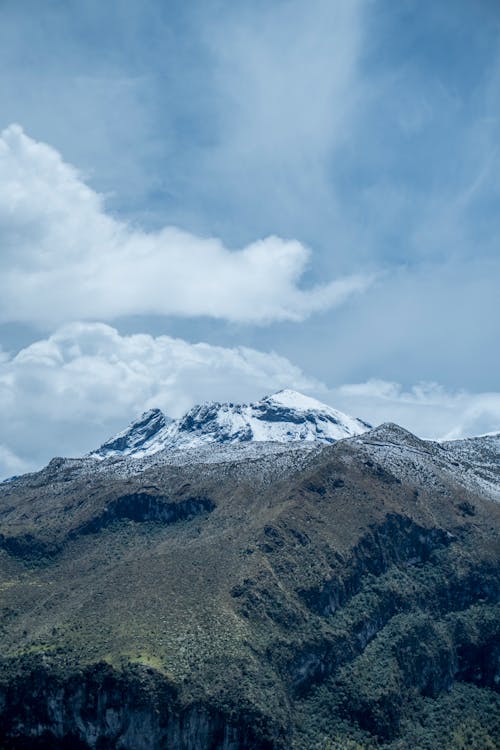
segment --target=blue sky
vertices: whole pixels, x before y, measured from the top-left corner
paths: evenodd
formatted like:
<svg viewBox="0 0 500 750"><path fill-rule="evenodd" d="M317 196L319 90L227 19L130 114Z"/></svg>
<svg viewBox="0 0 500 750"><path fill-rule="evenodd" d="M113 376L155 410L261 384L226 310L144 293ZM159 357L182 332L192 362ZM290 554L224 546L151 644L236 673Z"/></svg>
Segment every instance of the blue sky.
<svg viewBox="0 0 500 750"><path fill-rule="evenodd" d="M253 398L280 384L300 387L374 422L393 418L420 433L436 437L499 429L499 230L500 6L493 0L464 0L429 2L374 0L232 2L210 0L166 3L159 0L3 2L0 6L0 131L16 122L23 130L5 137L0 235L3 275L0 340L4 353L4 383L12 383L21 351L24 371L2 397L17 406L16 438L0 435L7 467L35 465L46 457L38 446L40 433L50 430L45 452L79 451L156 400L173 412L199 398ZM99 414L90 407L96 383L87 375L78 388L79 411L54 418L52 409L34 416L33 394L48 393L61 400L62 365L28 377L34 345L57 348L63 326L105 324L120 337L102 357L115 361L117 344L139 334L179 339L188 347L200 342L211 348L213 359L245 346L257 357L278 356L282 365L226 380L218 364L212 374L199 372L182 392L162 378L141 396L140 386ZM91 425L80 441L67 442L78 421ZM82 352L82 328L71 328L75 350ZM123 367L130 367L130 350L120 344Z"/></svg>

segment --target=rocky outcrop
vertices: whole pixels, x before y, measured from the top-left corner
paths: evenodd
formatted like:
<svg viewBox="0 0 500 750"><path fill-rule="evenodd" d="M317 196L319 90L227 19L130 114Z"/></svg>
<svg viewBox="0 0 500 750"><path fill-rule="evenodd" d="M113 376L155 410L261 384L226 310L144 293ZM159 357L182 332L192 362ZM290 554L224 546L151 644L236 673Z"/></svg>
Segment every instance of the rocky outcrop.
<svg viewBox="0 0 500 750"><path fill-rule="evenodd" d="M143 413L139 419L135 421L125 430L104 443L98 450L94 451L92 455L102 458L123 453L139 450L160 432L165 429L171 420L162 413L160 409L156 408Z"/></svg>
<svg viewBox="0 0 500 750"><path fill-rule="evenodd" d="M210 498L202 496L195 496L172 502L167 497L155 495L148 493L140 492L121 496L109 503L102 512L71 532L70 536L74 537L84 534L96 533L114 523L123 520L128 520L138 522L149 522L167 525L192 518L197 515L213 511L215 504Z"/></svg>
<svg viewBox="0 0 500 750"><path fill-rule="evenodd" d="M333 613L360 590L362 579L368 574L378 576L387 571L391 565L399 565L410 566L426 562L433 551L446 546L452 542L453 536L447 531L437 528L424 528L406 517L389 514L383 524L373 525L369 532L364 535L354 549L347 563L332 571L332 577L319 587L299 592L307 605L320 615L327 616Z"/></svg>
<svg viewBox="0 0 500 750"><path fill-rule="evenodd" d="M6 550L9 554L28 562L49 561L61 552L67 542L81 536L98 533L113 524L123 521L168 525L178 522L192 519L196 516L212 512L216 505L210 498L203 496L192 496L174 501L165 496L142 492L121 495L110 501L104 508L99 510L89 519L69 531L59 540L46 540L29 533L11 536L0 534L0 549Z"/></svg>
<svg viewBox="0 0 500 750"><path fill-rule="evenodd" d="M31 532L18 535L8 535L0 534L0 548L6 551L11 555L22 559L28 562L41 559L50 559L57 555L61 550L61 544L55 541L46 541L36 537Z"/></svg>
<svg viewBox="0 0 500 750"><path fill-rule="evenodd" d="M343 713L381 740L389 740L397 736L405 713L404 707L415 693L436 699L442 691L449 691L455 681L471 682L478 686L498 690L500 680L499 647L500 631L498 606L471 607L460 613L452 613L439 621L428 615L414 613L396 616L361 657L358 663L341 671L336 684L344 696ZM360 681L360 668L364 670Z"/></svg>
<svg viewBox="0 0 500 750"><path fill-rule="evenodd" d="M36 749L52 750L159 750L166 747L180 750L270 750L281 745L276 729L263 723L260 717L251 714L227 715L217 708L201 702L183 706L173 685L152 669L130 667L122 672L116 672L109 665L99 664L68 676L57 673L42 664L22 665L21 676L0 687L0 744L6 750Z"/></svg>

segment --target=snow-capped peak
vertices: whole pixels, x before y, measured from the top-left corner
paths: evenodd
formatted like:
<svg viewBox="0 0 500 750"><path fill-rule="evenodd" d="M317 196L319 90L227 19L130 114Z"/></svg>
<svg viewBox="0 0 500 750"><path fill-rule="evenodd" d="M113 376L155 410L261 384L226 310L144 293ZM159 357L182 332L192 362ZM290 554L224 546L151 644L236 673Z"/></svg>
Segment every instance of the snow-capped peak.
<svg viewBox="0 0 500 750"><path fill-rule="evenodd" d="M123 455L141 457L167 449L173 450L194 448L211 443L277 442L282 443L303 441L329 443L366 432L371 427L367 423L347 415L303 394L287 389L265 397L260 401L248 404L242 404L211 402L195 406L179 419L172 421L158 409L147 412L125 430L109 440L89 455L98 458Z"/></svg>
<svg viewBox="0 0 500 750"><path fill-rule="evenodd" d="M291 389L284 389L267 396L261 400L265 402L272 402L288 408L295 409L299 411L314 410L323 411L331 409L327 405L313 398L300 393Z"/></svg>
<svg viewBox="0 0 500 750"><path fill-rule="evenodd" d="M134 421L125 429L108 440L98 449L89 455L102 458L115 455L133 455L142 451L156 439L154 438L168 426L173 421L158 408L154 408L143 413L138 419Z"/></svg>
<svg viewBox="0 0 500 750"><path fill-rule="evenodd" d="M317 412L323 415L327 415L342 424L347 425L351 424L355 434L358 434L357 427L361 424L367 429L371 428L371 425L357 418L352 417L327 405L320 401L296 391L289 389L283 389L262 399L261 404L270 404L299 413L312 413Z"/></svg>

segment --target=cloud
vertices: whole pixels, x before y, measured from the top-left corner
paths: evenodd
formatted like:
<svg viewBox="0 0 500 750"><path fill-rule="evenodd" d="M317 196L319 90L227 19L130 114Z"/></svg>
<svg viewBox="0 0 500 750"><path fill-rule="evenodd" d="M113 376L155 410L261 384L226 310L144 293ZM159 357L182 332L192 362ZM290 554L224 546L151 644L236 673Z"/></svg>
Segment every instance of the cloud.
<svg viewBox="0 0 500 750"><path fill-rule="evenodd" d="M0 444L0 479L16 475L20 475L29 471L33 468L33 464L29 461L21 458L15 454L6 446Z"/></svg>
<svg viewBox="0 0 500 750"><path fill-rule="evenodd" d="M262 161L287 164L293 159L313 162L316 156L324 156L346 136L346 115L352 108L356 95L351 89L355 76L362 39L361 13L363 4L360 0L319 0L311 6L305 6L301 0L292 0L287 3L266 3L257 14L253 8L242 9L233 6L217 24L208 22L205 27L205 36L214 56L215 84L225 111L223 126L228 137L223 146L237 151L240 156L261 155Z"/></svg>
<svg viewBox="0 0 500 750"><path fill-rule="evenodd" d="M348 148L357 107L366 92L357 72L363 41L365 3L360 0L318 0L311 4L291 0L285 3L267 2L257 9L230 3L223 14L204 19L202 37L211 53L213 98L217 127L215 135L201 152L195 168L198 180L193 180L193 192L198 192L201 212L204 203L221 214L221 208L228 205L241 218L236 231L248 231L252 226L285 228L296 236L311 238L329 250L332 224L337 234L342 221L339 195L331 177L332 159L343 147ZM224 231L234 236L235 231L225 217L220 216Z"/></svg>
<svg viewBox="0 0 500 750"><path fill-rule="evenodd" d="M370 285L370 277L351 276L307 289L298 286L310 259L310 251L299 242L272 236L252 243L238 251L230 251L219 239L199 237L171 226L155 232L145 232L106 213L102 197L88 187L74 168L64 162L55 150L26 136L19 126L11 126L3 131L0 143L0 242L3 248L0 263L0 321L18 321L52 326L76 319L111 320L120 316L136 314L207 316L243 322L264 323L279 320L302 320L312 313L329 309Z"/></svg>
<svg viewBox="0 0 500 750"><path fill-rule="evenodd" d="M329 399L335 399L340 408L348 410L354 408L360 411L364 418L376 425L385 421L392 421L405 427L421 437L432 439L456 439L500 430L500 392L472 393L463 390L451 391L436 383L420 383L406 389L399 383L374 379L363 383L343 385L329 393Z"/></svg>
<svg viewBox="0 0 500 750"><path fill-rule="evenodd" d="M250 400L285 387L308 391L322 387L317 381L308 377L286 359L272 352L267 353L244 347L228 348L213 346L204 343L194 344L166 336L153 337L147 334L121 336L116 329L101 323L74 323L61 328L47 338L37 341L13 356L0 356L0 475L5 476L41 466L55 455L80 455L96 446L146 409L157 406L176 418L194 404L207 400Z"/></svg>
<svg viewBox="0 0 500 750"><path fill-rule="evenodd" d="M376 424L393 420L424 438L458 437L500 429L500 393L451 392L435 384L423 384L407 389L396 383L378 380L329 388L278 354L244 347L228 348L201 343L193 344L178 338L145 334L121 335L114 327L101 323L74 323L62 327L53 334L26 347L14 356L0 352L0 477L38 468L55 455L79 456L97 446L147 409L158 406L173 417L178 417L194 404L209 400L248 402L285 387L309 393L338 408Z"/></svg>

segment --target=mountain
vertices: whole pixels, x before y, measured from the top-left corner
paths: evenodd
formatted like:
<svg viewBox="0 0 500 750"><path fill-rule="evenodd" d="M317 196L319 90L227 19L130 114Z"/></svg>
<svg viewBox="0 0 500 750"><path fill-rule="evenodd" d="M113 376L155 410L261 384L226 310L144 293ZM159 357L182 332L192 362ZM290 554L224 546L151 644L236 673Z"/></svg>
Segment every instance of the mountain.
<svg viewBox="0 0 500 750"><path fill-rule="evenodd" d="M388 423L371 430L365 437L365 443L370 446L370 450L374 459L383 461L402 481L408 482L425 481L430 483L437 472L447 476L448 480L500 502L500 433L457 440L439 442L420 439L398 425Z"/></svg>
<svg viewBox="0 0 500 750"><path fill-rule="evenodd" d="M160 409L154 408L143 413L141 417L133 422L124 430L109 439L98 449L88 455L98 458L105 458L113 456L128 456L154 452L161 449L159 436L163 434L173 422L170 418L163 414Z"/></svg>
<svg viewBox="0 0 500 750"><path fill-rule="evenodd" d="M163 450L190 449L213 443L278 442L315 441L326 443L360 434L371 427L366 422L349 416L307 396L291 390L282 390L255 403L241 404L212 402L194 407L178 420L171 420L158 409L153 409L145 413L125 430L107 441L98 449L88 454L96 458L107 458L117 456L145 457Z"/></svg>
<svg viewBox="0 0 500 750"><path fill-rule="evenodd" d="M41 471L0 484L0 746L6 750L112 750L416 750L499 747L500 625L499 597L500 441L496 435L441 443L422 440L397 425L388 423L341 440L326 432L339 424L319 417L325 407L312 406L284 392L245 407L219 403L198 407L173 424L155 410L108 443L109 453L77 459L55 459ZM176 437L171 443L163 437L169 429ZM242 439L247 425L254 439ZM301 430L304 440L290 439Z"/></svg>
<svg viewBox="0 0 500 750"><path fill-rule="evenodd" d="M461 467L471 479L475 483L482 488L485 493L500 501L500 488L498 480L498 472L500 453L500 432L486 435L458 440L444 441L441 444L454 464L452 465Z"/></svg>

